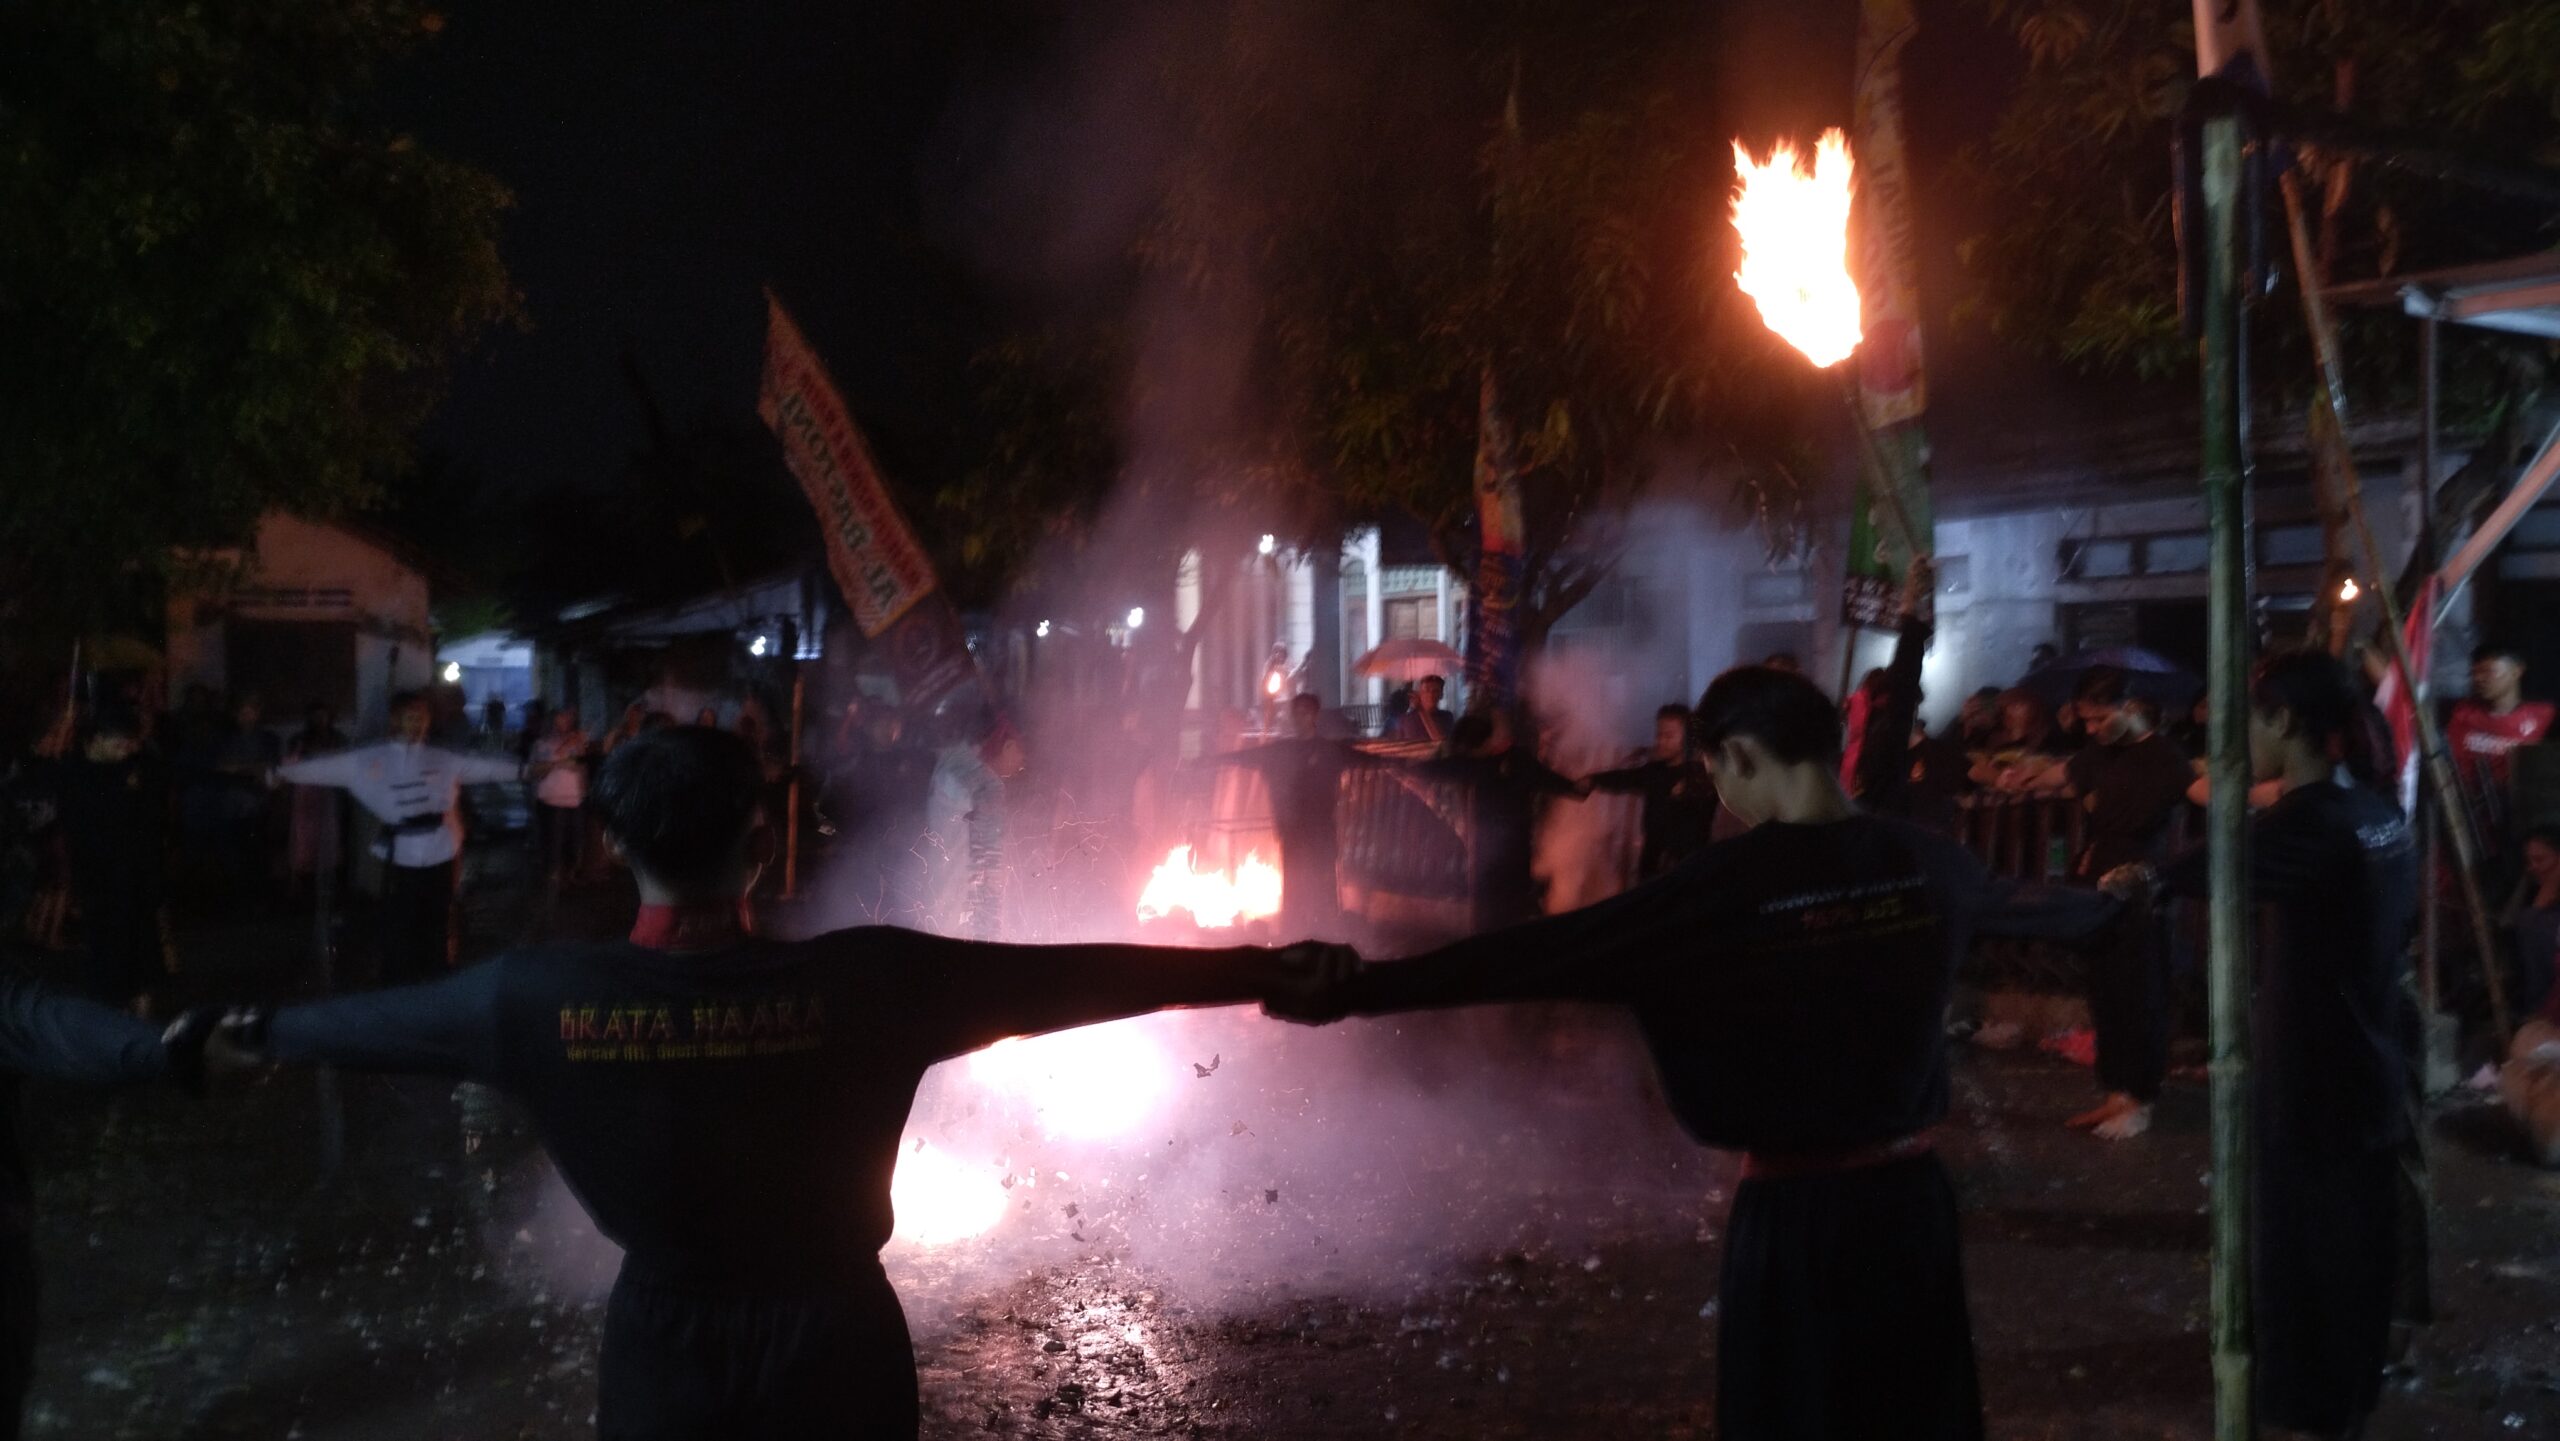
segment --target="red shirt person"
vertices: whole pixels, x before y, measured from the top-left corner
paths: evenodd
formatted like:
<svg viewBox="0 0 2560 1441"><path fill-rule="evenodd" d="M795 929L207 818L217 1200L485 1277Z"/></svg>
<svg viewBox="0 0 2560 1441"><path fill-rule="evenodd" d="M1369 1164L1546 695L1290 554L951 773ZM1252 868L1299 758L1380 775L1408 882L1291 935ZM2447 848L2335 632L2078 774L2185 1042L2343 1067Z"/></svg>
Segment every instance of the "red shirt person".
<svg viewBox="0 0 2560 1441"><path fill-rule="evenodd" d="M2512 752L2523 746L2542 743L2551 731L2556 711L2551 703L2524 701L2520 688L2525 665L2516 651L2503 645L2486 643L2473 652L2472 697L2456 705L2446 729L2446 741L2483 840L2493 856L2508 851L2513 808L2510 786Z"/></svg>

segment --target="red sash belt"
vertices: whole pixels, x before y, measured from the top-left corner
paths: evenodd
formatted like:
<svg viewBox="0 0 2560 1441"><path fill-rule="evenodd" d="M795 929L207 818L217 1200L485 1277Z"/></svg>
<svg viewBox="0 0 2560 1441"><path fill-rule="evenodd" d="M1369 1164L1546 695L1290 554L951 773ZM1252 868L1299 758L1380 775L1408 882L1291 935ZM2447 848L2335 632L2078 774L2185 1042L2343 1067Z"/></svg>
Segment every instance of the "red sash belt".
<svg viewBox="0 0 2560 1441"><path fill-rule="evenodd" d="M1841 1174L1880 1167L1934 1152L1933 1133L1922 1131L1890 1141L1845 1150L1780 1154L1748 1153L1744 1156L1741 1175L1743 1180L1782 1180Z"/></svg>

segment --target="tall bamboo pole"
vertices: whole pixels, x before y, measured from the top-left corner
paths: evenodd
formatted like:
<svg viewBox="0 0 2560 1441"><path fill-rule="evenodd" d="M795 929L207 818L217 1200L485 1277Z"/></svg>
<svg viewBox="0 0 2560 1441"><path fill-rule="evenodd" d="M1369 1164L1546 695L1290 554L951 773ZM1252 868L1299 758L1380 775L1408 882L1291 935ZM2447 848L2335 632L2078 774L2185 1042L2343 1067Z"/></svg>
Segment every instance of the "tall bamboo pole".
<svg viewBox="0 0 2560 1441"><path fill-rule="evenodd" d="M2383 635L2406 684L2414 687L2418 678L2404 637L2402 612L2364 505L2359 477L2345 438L2347 419L2344 373L2333 317L2329 312L2295 172L2286 172L2280 182L2307 328L2310 332L2330 414L2334 467L2385 621ZM2427 781L2439 797L2491 1009L2494 1034L2501 1055L2510 1036L2510 1020L2491 919L2480 888L2477 844L2468 805L2432 711L2426 704L2412 704L2416 733Z"/></svg>
<svg viewBox="0 0 2560 1441"><path fill-rule="evenodd" d="M2208 835L2211 1136L2212 1329L2216 1441L2252 1441L2254 1434L2249 1222L2253 1175L2250 1057L2251 941L2245 846L2250 777L2245 703L2252 636L2250 605L2252 559L2247 428L2243 211L2244 145L2241 117L2225 112L2202 125L2202 487L2210 530Z"/></svg>

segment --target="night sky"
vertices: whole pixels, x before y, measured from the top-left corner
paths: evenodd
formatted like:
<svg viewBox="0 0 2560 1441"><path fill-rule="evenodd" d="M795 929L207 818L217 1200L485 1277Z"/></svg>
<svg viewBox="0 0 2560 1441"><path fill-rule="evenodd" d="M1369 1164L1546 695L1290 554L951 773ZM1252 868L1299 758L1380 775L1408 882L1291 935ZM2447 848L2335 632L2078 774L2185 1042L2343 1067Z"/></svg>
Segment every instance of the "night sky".
<svg viewBox="0 0 2560 1441"><path fill-rule="evenodd" d="M439 37L393 84L392 102L426 142L495 173L515 194L500 246L525 301L530 330L491 337L460 370L423 443L511 489L607 480L645 438L624 357L636 361L675 424L751 423L763 321L758 286L773 284L818 344L893 472L949 458L949 422L973 348L1104 283L1057 256L1111 254L1143 205L1148 137L1107 112L1149 56L1121 53L1163 9L1140 0L974 0L943 6L808 0L740 5L694 0L637 0L611 9L457 0ZM1932 311L1948 305L1963 217L1930 208L1931 180L1961 142L1984 131L2015 60L1965 6L1926 3L1906 79ZM1843 121L1854 3L1727 6L1731 64L1712 83L1776 127ZM1952 361L1959 349L1942 324L1930 335L1934 358Z"/></svg>

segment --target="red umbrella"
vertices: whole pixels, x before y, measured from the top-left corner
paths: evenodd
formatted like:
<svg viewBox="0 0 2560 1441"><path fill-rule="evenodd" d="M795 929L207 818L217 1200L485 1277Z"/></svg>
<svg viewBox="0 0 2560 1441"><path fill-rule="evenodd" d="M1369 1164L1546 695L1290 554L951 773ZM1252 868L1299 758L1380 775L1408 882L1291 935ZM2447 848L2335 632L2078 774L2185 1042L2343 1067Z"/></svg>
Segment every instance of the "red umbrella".
<svg viewBox="0 0 2560 1441"><path fill-rule="evenodd" d="M1453 676L1464 670L1463 658L1455 649L1440 641L1418 638L1389 639L1359 659L1354 666L1354 674L1402 683L1417 681L1427 675Z"/></svg>

